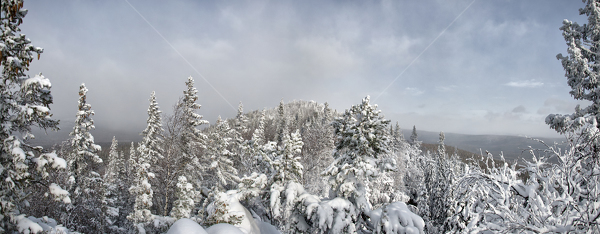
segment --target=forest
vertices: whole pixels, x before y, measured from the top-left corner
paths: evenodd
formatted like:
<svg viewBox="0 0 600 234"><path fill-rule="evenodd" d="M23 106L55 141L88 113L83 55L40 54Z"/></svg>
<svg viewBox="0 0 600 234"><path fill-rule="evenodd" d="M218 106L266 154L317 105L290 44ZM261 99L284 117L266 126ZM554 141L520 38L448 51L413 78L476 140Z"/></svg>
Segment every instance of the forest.
<svg viewBox="0 0 600 234"><path fill-rule="evenodd" d="M279 107L245 112L241 101L235 118L217 120L211 123L203 118L194 79L190 77L180 83L184 94L168 115L162 113L154 92L150 93L146 129L140 129L141 141L121 145L115 137L109 148L103 150L94 140L94 111L87 99L88 87L81 83L77 110L72 110L76 118L69 139L59 139L64 143L48 148L31 145L32 129L57 130L60 122L52 117L50 107L53 102L50 80L41 74L27 76L30 64L44 52L42 48L33 46L19 28L27 13L22 0L1 0L0 57L3 81L0 85L0 233L344 233L600 233L600 89L598 57L600 42L600 1L589 0L579 13L588 17L588 22L582 25L566 20L560 29L568 47L568 55L558 54L574 99L589 101L589 106L577 106L571 115L551 114L545 119L548 126L564 136L565 144L544 143L545 148L528 150L532 160L508 161L501 155L484 154L464 157L455 150L446 150L444 133L440 132L437 147L422 147L416 126L406 139L397 123L392 123L368 96L343 111L334 110L326 103L303 101L280 102Z"/></svg>

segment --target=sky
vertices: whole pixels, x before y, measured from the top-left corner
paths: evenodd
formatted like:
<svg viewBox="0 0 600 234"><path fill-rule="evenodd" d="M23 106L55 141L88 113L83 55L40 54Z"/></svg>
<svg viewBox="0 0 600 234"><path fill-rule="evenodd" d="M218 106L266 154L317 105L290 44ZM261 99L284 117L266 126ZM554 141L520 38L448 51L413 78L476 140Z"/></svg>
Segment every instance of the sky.
<svg viewBox="0 0 600 234"><path fill-rule="evenodd" d="M29 12L20 28L35 45L44 48L44 54L30 65L30 76L41 72L51 80L54 103L51 107L54 118L60 119L63 131L72 129L77 107L79 85L84 82L89 90L87 100L94 111L96 141L109 141L113 135L129 141L145 128L150 94L154 90L162 111L168 114L182 95L187 77L192 76L199 94L200 114L213 124L219 115L226 119L234 117L240 100L246 111L276 107L280 101L313 100L321 103L328 102L332 108L343 111L370 95L372 104L377 104L386 118L399 123L402 128L409 129L414 125L420 130L473 134L518 135L545 137L560 137L543 122L550 113L572 113L577 102L570 95L563 69L556 55L568 51L559 28L565 18L584 24L588 20L577 13L584 4L580 1L548 0L521 0L323 1L143 1L139 0L79 1L63 0L53 1L31 0L23 4Z"/></svg>

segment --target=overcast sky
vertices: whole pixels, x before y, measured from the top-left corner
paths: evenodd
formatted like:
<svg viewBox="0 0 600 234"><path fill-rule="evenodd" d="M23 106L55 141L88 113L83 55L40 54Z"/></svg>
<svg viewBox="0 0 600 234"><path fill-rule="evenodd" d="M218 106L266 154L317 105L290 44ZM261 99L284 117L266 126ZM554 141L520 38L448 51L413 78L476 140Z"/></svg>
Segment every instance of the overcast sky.
<svg viewBox="0 0 600 234"><path fill-rule="evenodd" d="M379 1L121 1L25 1L29 12L21 28L34 45L45 48L41 60L32 62L30 75L41 72L51 80L55 104L51 106L54 117L61 120L61 129L72 129L77 105L78 86L84 82L89 90L87 99L95 113L96 132L107 132L122 136L124 132L137 133L144 129L150 92L155 91L161 110L168 113L181 95L188 75L194 77L199 94L200 114L212 123L220 115L226 118L234 117L238 103L242 101L246 111L276 106L280 100L313 100L320 103L327 102L341 112L370 94L372 103L378 104L386 118L396 121L406 130L414 125L423 130L475 134L498 134L558 137L543 121L549 113L571 113L577 103L571 98L562 67L555 55L566 52L566 46L559 29L564 18L584 23L586 18L577 15L582 1L546 0L476 0L471 6L472 0Z"/></svg>

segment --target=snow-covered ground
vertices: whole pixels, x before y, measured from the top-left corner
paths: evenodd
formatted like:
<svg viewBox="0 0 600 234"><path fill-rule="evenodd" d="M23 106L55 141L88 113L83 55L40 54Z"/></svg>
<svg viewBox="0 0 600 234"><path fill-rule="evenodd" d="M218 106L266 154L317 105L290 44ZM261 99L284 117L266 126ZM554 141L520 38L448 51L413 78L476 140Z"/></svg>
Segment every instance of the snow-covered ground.
<svg viewBox="0 0 600 234"><path fill-rule="evenodd" d="M238 201L236 191L232 190L223 195L227 196L231 213L243 214L242 220L240 224L234 225L223 223L216 224L205 229L195 222L189 219L185 218L180 219L172 225L167 234L221 234L225 233L230 234L280 234L282 233L270 224L259 220L255 220L249 211ZM372 211L370 215L373 222L376 226L378 232L383 233L395 233L418 234L423 233L424 227L424 222L422 218L410 211L404 202L395 202L376 210ZM332 204L342 202L340 197L332 200Z"/></svg>

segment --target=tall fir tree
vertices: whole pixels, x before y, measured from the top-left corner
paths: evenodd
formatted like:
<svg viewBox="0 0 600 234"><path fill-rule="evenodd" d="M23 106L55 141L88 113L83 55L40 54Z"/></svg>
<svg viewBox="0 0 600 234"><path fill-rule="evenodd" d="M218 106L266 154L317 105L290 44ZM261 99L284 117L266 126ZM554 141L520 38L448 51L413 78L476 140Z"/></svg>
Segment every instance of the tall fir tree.
<svg viewBox="0 0 600 234"><path fill-rule="evenodd" d="M394 152L398 153L404 150L406 150L407 144L398 122L396 122L395 128L390 127L391 129L392 144Z"/></svg>
<svg viewBox="0 0 600 234"><path fill-rule="evenodd" d="M282 144L284 136L289 133L288 132L288 125L287 118L285 114L285 108L283 99L281 99L281 100L278 107L278 118L279 122L277 126L277 144L280 145Z"/></svg>
<svg viewBox="0 0 600 234"><path fill-rule="evenodd" d="M126 216L125 209L128 199L127 186L124 180L125 176L125 161L123 157L123 154L118 151L118 142L114 136L109 151L108 164L103 178L104 182L104 198L103 203L106 222L106 232L111 233L119 233L125 231L126 221Z"/></svg>
<svg viewBox="0 0 600 234"><path fill-rule="evenodd" d="M557 59L561 60L567 82L571 89L570 93L574 99L586 101L589 105L583 108L578 104L573 114L564 115L560 114L551 114L546 117L546 123L553 129L566 136L569 146L563 155L557 158L563 165L562 171L566 174L568 183L562 183L568 188L563 197L569 197L574 202L568 204L575 209L568 209L565 213L574 212L576 217L570 225L582 227L578 231L591 233L599 231L600 204L600 176L600 125L600 0L585 0L586 5L579 10L580 15L586 15L588 23L582 25L565 19L560 29L568 47L568 55L557 54Z"/></svg>
<svg viewBox="0 0 600 234"><path fill-rule="evenodd" d="M571 88L570 94L577 100L582 100L591 102L589 106L582 108L578 105L574 113L569 115L553 114L547 115L546 122L553 129L560 133L568 133L586 126L591 125L596 128L600 128L600 78L600 59L598 55L600 51L600 3L596 0L585 0L586 6L580 10L580 14L588 16L588 23L583 25L564 19L563 25L560 29L568 46L568 55L557 54L557 59L561 60L562 65L564 69L568 84ZM598 146L600 146L599 139L593 139Z"/></svg>
<svg viewBox="0 0 600 234"><path fill-rule="evenodd" d="M142 140L138 145L136 153L136 158L134 162L135 168L134 180L129 192L135 197L134 208L128 217L128 219L135 223L139 228L141 224L151 220L151 212L153 192L150 182L155 176L151 169L151 165L155 164L157 160L163 158L161 145L162 141L162 124L159 107L156 101L155 92L152 92L149 101L150 102L148 110L147 127L141 134L143 136Z"/></svg>
<svg viewBox="0 0 600 234"><path fill-rule="evenodd" d="M162 127L161 110L160 112L158 104L156 101L155 92L153 91L149 100L150 102L148 110L147 126L145 130L143 130L141 134L143 137L138 147L138 151L141 157L147 158L149 163L155 164L158 159L163 159L163 151L162 147L163 137L162 135L164 131Z"/></svg>
<svg viewBox="0 0 600 234"><path fill-rule="evenodd" d="M134 148L133 143L132 144L130 159L131 164L133 167L133 179L131 187L129 189L131 196L135 198L133 208L131 212L127 217L137 227L140 232L143 232L145 223L146 223L152 220L152 215L151 210L152 204L153 190L148 180L155 177L153 173L149 171L151 163L151 159L149 154L142 154ZM142 148L138 144L138 149Z"/></svg>
<svg viewBox="0 0 600 234"><path fill-rule="evenodd" d="M190 218L191 213L194 207L195 191L192 184L187 182L187 178L184 176L180 176L178 179L176 196L178 200L174 201L173 208L170 213L173 218L177 219L186 218Z"/></svg>
<svg viewBox="0 0 600 234"><path fill-rule="evenodd" d="M234 154L228 149L228 147L232 140L228 135L230 129L228 123L222 120L220 116L219 116L216 123L215 129L209 134L209 144L207 144L205 155L211 161L210 168L211 173L214 178L215 186L216 190L225 191L227 185L231 182L238 182L239 178L237 177L238 171L234 166L233 159Z"/></svg>
<svg viewBox="0 0 600 234"><path fill-rule="evenodd" d="M410 137L410 143L413 145L420 145L420 142L418 140L418 135L417 131L416 126L413 125L413 129Z"/></svg>
<svg viewBox="0 0 600 234"><path fill-rule="evenodd" d="M391 156L391 151L389 135L387 129L390 122L381 115L380 110L376 110L377 105L371 105L369 96L363 99L361 104L355 105L350 109L345 111L342 117L336 118L333 124L335 135L338 140L336 144L336 148L333 157L335 159L323 175L329 176L329 181L333 190L337 196L349 199L355 206L360 214L357 218L356 223L357 229L367 228L367 224L372 207L368 199L369 195L369 191L370 179L377 177L382 172L388 171L397 169L395 161Z"/></svg>
<svg viewBox="0 0 600 234"><path fill-rule="evenodd" d="M252 165L253 172L257 172L266 174L270 174L272 171L272 159L271 154L275 149L273 142L266 142L265 133L265 128L266 112L267 111L263 110L259 119L259 123L252 136L250 147L250 153L253 160L251 165Z"/></svg>
<svg viewBox="0 0 600 234"><path fill-rule="evenodd" d="M284 136L282 146L280 147L279 154L273 161L273 166L275 170L274 180L280 183L284 186L289 182L294 182L298 183L302 181L303 170L303 166L300 162L300 156L303 144L301 136L299 130L297 130L291 134L287 134Z"/></svg>
<svg viewBox="0 0 600 234"><path fill-rule="evenodd" d="M33 60L36 53L38 60L43 49L39 47L34 47L24 34L20 34L20 25L28 11L23 8L23 0L0 1L0 4L0 62L2 69L0 89L0 232L11 232L17 230L21 222L26 222L25 214L21 213L30 198L28 191L32 181L44 182L49 175L48 168L65 168L64 161L53 153L42 153L42 147L35 147L28 144L26 140L35 138L31 131L33 126L46 130L58 130L59 121L51 119L49 106L54 101L50 91L51 87L50 80L40 74L33 77L26 76L25 72L29 70L29 65ZM36 162L49 162L45 165L34 163Z"/></svg>
<svg viewBox="0 0 600 234"><path fill-rule="evenodd" d="M248 131L247 126L248 119L243 112L243 105L241 101L240 101L236 118L232 121L233 125L229 135L231 135L232 141L230 145L230 150L234 155L234 164L236 169L241 172L248 172L250 169L254 160L249 149L248 141L246 141L245 137Z"/></svg>
<svg viewBox="0 0 600 234"><path fill-rule="evenodd" d="M100 146L94 143L94 138L89 131L95 128L93 118L94 112L91 108L86 99L88 90L84 84L81 84L79 91L78 111L76 115L75 125L71 133L70 145L72 150L68 157L72 175L73 186L71 190L74 197L73 202L69 209L71 218L71 227L78 231L87 232L92 232L95 230L103 230L105 220L101 208L103 181L99 173L95 171L99 164L103 162L97 153L101 150Z"/></svg>
<svg viewBox="0 0 600 234"><path fill-rule="evenodd" d="M181 151L184 170L187 178L199 188L203 179L202 174L206 169L205 159L201 158L200 151L206 148L206 144L207 136L198 129L201 125L209 125L208 121L202 119L202 115L199 115L197 112L202 106L196 102L198 98L197 94L197 90L194 86L194 79L190 76L185 84L187 88L184 92L184 96L178 105L182 108L183 127L181 125L181 133L179 143L181 145L179 150Z"/></svg>
<svg viewBox="0 0 600 234"><path fill-rule="evenodd" d="M265 110L263 110L260 115L258 125L254 132L253 133L251 140L252 140L252 146L253 148L257 148L261 146L266 143L265 134L265 120L266 116Z"/></svg>

